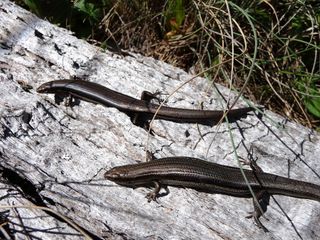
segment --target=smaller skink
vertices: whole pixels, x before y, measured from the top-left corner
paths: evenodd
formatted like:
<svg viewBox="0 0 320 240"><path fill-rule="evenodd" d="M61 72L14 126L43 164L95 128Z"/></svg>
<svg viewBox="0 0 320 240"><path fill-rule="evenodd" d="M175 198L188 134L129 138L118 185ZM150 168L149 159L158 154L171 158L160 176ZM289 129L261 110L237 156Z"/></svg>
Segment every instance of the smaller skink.
<svg viewBox="0 0 320 240"><path fill-rule="evenodd" d="M213 163L194 158L186 157L170 157L137 164L127 165L112 168L104 174L105 178L118 184L134 188L144 186L148 187L155 186L155 189L147 195L148 200L156 200L162 185L168 185L185 188L192 188L202 192L223 194L251 199L252 195L245 180L239 168L232 167ZM266 232L267 230L260 222L259 217L266 211L269 204L270 195L282 195L300 198L315 200L320 202L320 186L315 184L287 178L272 174L262 172L259 168L255 167L253 171L244 169L244 172L251 187L258 201L259 205L254 200L254 211L252 215L259 227L262 227Z"/></svg>
<svg viewBox="0 0 320 240"><path fill-rule="evenodd" d="M108 107L114 107L130 116L133 123L141 127L145 127L147 126L146 122L151 119L160 105L151 103L152 94L148 92L144 92L143 96L145 96L143 100L136 99L105 87L99 84L81 80L56 80L54 81L47 82L38 87L37 92L42 93L53 93L57 94L61 93L70 95L84 100L101 104ZM162 106L158 112L155 118L160 119L183 123L197 123L211 126L219 122L224 117L225 111L200 110L176 108ZM244 107L246 108L234 109L229 110L226 115L229 121L234 121L245 116L248 112L256 110L251 107Z"/></svg>

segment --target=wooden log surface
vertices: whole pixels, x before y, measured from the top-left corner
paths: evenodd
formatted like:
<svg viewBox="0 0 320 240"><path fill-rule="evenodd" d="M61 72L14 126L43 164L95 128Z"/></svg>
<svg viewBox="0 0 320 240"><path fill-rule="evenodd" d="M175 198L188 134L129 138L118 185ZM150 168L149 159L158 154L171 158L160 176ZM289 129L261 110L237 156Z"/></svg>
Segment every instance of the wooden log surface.
<svg viewBox="0 0 320 240"><path fill-rule="evenodd" d="M39 95L35 89L46 81L76 77L95 82L138 99L143 90L169 94L193 76L179 69L157 60L134 54L123 56L107 52L73 36L71 32L60 28L40 19L7 0L2 0L0 4L0 121L1 217L10 221L0 231L9 227L10 233L18 239L28 236L32 239L82 239L82 234L56 215L31 206L45 206L70 219L92 238L133 239L320 239L320 203L315 201L278 196L271 199L269 209L261 220L270 232L265 233L255 225L252 219L245 218L252 209L252 200L216 194L201 193L194 190L169 187L170 193L155 202L148 203L145 196L149 189L144 188L132 189L119 186L103 178L104 171L115 166L145 161L146 149L152 151L156 157L190 156L232 166L238 166L235 154L246 159L250 147L264 171L292 178L320 184L320 147L319 134L268 111L259 119L254 113L232 124L225 123L211 127L193 124L180 124L156 119L152 126L155 136L149 136L145 130L132 124L129 117L116 109L81 101L79 106L70 107L55 103L53 95ZM167 102L169 106L199 109L202 102L205 109L223 109L225 105L219 95L204 78L197 77L177 91ZM219 85L220 92L231 101L235 99L236 94ZM239 100L235 107L247 106L245 100Z"/></svg>

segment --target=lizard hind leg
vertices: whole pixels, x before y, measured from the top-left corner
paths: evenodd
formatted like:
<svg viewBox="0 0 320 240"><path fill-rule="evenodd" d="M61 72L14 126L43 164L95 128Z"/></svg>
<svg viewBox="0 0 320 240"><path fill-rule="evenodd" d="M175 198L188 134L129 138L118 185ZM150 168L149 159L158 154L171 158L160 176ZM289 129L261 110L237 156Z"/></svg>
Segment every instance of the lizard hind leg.
<svg viewBox="0 0 320 240"><path fill-rule="evenodd" d="M145 101L147 102L151 102L152 99L153 101L153 99L158 101L159 105L160 104L162 100L157 96L161 95L160 91L158 91L154 93L152 93L148 91L143 91L141 95L141 98L140 99Z"/></svg>
<svg viewBox="0 0 320 240"><path fill-rule="evenodd" d="M157 202L157 198L159 193L161 189L161 184L159 182L155 181L153 183L155 188L150 192L146 195L146 197L148 200L148 202L155 201Z"/></svg>
<svg viewBox="0 0 320 240"><path fill-rule="evenodd" d="M130 115L130 120L131 118L132 123L142 128L143 128L147 131L149 131L150 125L150 119L152 119L152 115L151 117L145 114L141 113L135 113ZM149 92L147 91L143 91L141 95L141 100L145 101L146 103L150 103L153 99L157 100L160 105L161 100L158 97L159 94L160 96L160 92L158 91L154 93ZM153 130L154 129L150 129L150 134L153 136L155 134Z"/></svg>
<svg viewBox="0 0 320 240"><path fill-rule="evenodd" d="M250 213L250 215L246 217L249 218L253 217L254 220L258 226L258 227L263 229L265 231L263 232L268 232L268 229L261 223L260 218L267 210L267 208L269 204L270 199L270 195L267 191L263 190L256 193L256 198L258 201L258 203L257 203L254 198L253 201L254 211Z"/></svg>

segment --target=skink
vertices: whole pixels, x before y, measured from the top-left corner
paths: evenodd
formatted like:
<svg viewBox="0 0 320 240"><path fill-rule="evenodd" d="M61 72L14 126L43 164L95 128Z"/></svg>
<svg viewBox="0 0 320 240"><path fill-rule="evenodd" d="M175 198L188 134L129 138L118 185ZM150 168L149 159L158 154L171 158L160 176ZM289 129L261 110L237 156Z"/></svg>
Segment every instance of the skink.
<svg viewBox="0 0 320 240"><path fill-rule="evenodd" d="M162 185L171 185L171 186L192 188L203 192L224 194L238 197L251 198L252 196L239 168L232 167L213 163L194 158L186 157L170 157L137 164L115 167L106 172L104 176L105 178L118 184L130 187L155 186L155 190L146 195L149 200L156 200ZM266 232L267 230L261 223L259 218L267 209L269 202L270 195L275 194L320 201L320 186L310 183L283 177L256 170L253 171L244 169L244 172L251 187L259 203L259 205L254 201L254 211L252 215L259 227L262 227Z"/></svg>
<svg viewBox="0 0 320 240"><path fill-rule="evenodd" d="M40 93L66 93L81 99L101 104L108 107L114 107L130 116L133 123L144 128L147 120L151 120L159 106L159 105L151 103L150 100L140 100L107 88L99 84L81 80L57 80L44 83L36 91ZM156 116L157 119L161 119L184 123L197 123L211 126L219 122L222 118L225 112L223 111L200 110L176 108L162 106ZM233 109L227 112L228 120L233 121L245 116L249 112L255 109L251 107L244 107L246 108Z"/></svg>

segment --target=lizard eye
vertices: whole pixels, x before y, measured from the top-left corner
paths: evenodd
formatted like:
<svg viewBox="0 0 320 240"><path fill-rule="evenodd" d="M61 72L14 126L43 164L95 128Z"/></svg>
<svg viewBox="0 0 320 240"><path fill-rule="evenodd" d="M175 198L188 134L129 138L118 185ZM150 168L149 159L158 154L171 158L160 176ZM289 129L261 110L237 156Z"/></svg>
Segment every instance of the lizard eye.
<svg viewBox="0 0 320 240"><path fill-rule="evenodd" d="M104 177L109 180L114 181L122 178L126 176L127 175L126 172L121 172L116 169L112 168L114 169L111 169L104 174Z"/></svg>

